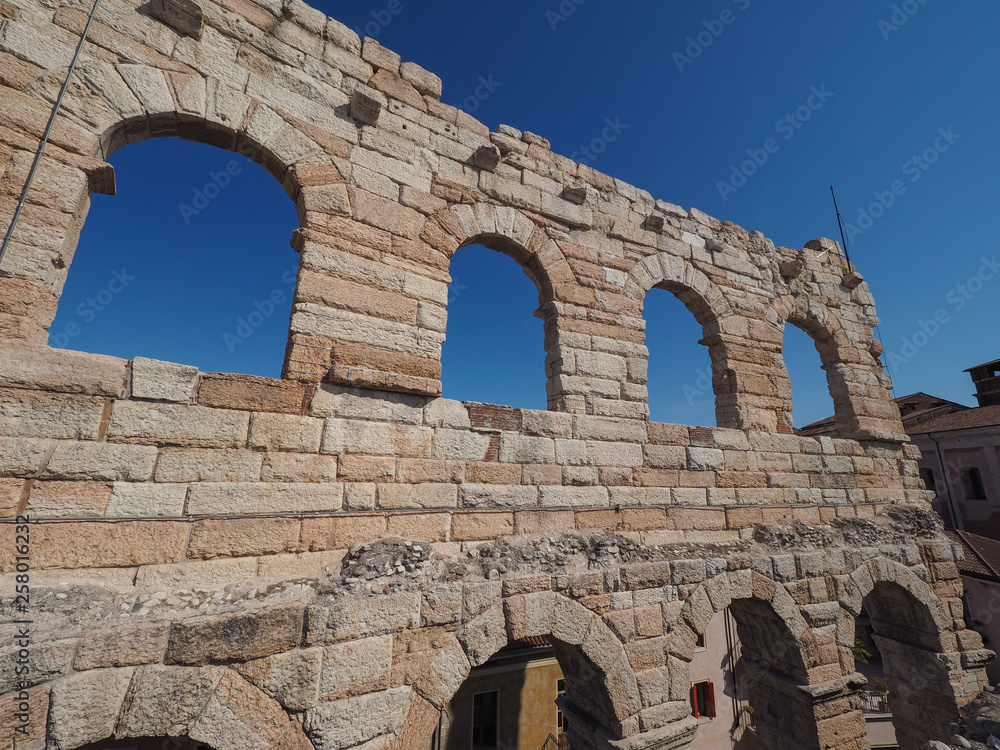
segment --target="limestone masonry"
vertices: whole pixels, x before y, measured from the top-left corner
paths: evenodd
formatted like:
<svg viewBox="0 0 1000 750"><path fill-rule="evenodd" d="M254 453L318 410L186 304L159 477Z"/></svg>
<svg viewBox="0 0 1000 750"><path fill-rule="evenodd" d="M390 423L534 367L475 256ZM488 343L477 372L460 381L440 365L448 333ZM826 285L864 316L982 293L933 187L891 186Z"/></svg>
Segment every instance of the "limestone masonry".
<svg viewBox="0 0 1000 750"><path fill-rule="evenodd" d="M867 747L852 651L855 618L865 607L885 661L897 734L904 749L950 737L949 725L986 683L982 667L992 655L964 623L956 551L940 531L878 359L873 298L863 280L824 238L796 251L693 209L688 211L552 152L545 138L502 125L495 132L441 100L441 79L296 0L103 0L0 272L0 695L0 730L23 750L69 750L112 738L189 737L219 750L426 750L440 712L469 673L512 639L548 635L565 673L573 750L684 748L694 733L687 668L699 631L727 605L738 623L762 749ZM50 348L46 338L93 191L114 192L110 154L136 140L175 135L247 154L282 183L301 217L292 242L301 256L282 380L221 374L140 358L129 361ZM548 412L441 399L440 367L451 255L472 242L512 257L536 284L545 334ZM74 0L0 0L0 216L8 225L91 5ZM643 299L653 286L675 293L702 325L712 362L718 429L648 422ZM781 353L784 325L802 327L816 341L836 406L837 439L798 437L791 430L791 392ZM30 606L18 611L17 587L30 579Z"/></svg>

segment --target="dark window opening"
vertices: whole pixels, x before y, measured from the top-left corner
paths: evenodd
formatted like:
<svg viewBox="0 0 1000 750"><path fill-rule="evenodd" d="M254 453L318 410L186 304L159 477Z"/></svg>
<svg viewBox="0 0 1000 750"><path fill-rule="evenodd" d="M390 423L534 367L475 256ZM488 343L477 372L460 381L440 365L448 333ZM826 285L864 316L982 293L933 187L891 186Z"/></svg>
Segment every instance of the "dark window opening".
<svg viewBox="0 0 1000 750"><path fill-rule="evenodd" d="M473 750L496 750L498 746L498 713L499 691L486 692L473 695L472 746Z"/></svg>
<svg viewBox="0 0 1000 750"><path fill-rule="evenodd" d="M653 287L644 299L643 316L646 321L646 345L649 351L647 373L648 404L652 421L698 426L713 426L717 424L712 364L707 347L698 342L705 337L703 328L679 298L669 291Z"/></svg>
<svg viewBox="0 0 1000 750"><path fill-rule="evenodd" d="M546 410L544 331L542 321L533 315L538 307L538 290L515 260L481 246L466 246L453 255L449 271L453 279L448 290L447 331L442 350L443 397L451 399L473 401L540 410Z"/></svg>
<svg viewBox="0 0 1000 750"><path fill-rule="evenodd" d="M936 491L936 482L934 472L931 468L920 468L919 473L920 477L929 491Z"/></svg>
<svg viewBox="0 0 1000 750"><path fill-rule="evenodd" d="M693 684L691 690L691 698L693 714L695 718L714 718L716 714L714 691L714 684L710 681L706 681Z"/></svg>
<svg viewBox="0 0 1000 750"><path fill-rule="evenodd" d="M696 635L696 640L695 647L701 649L707 648L706 647L705 635L703 633Z"/></svg>
<svg viewBox="0 0 1000 750"><path fill-rule="evenodd" d="M53 347L131 358L139 356L197 366L201 370L280 377L299 258L288 243L299 223L294 205L279 183L256 163L238 153L174 138L156 138L121 149L110 158L116 169L117 197L95 196L76 249L48 340Z"/></svg>
<svg viewBox="0 0 1000 750"><path fill-rule="evenodd" d="M964 499L976 499L983 500L987 499L984 485L981 474L980 469L976 467L966 467L960 469L960 478L962 484Z"/></svg>

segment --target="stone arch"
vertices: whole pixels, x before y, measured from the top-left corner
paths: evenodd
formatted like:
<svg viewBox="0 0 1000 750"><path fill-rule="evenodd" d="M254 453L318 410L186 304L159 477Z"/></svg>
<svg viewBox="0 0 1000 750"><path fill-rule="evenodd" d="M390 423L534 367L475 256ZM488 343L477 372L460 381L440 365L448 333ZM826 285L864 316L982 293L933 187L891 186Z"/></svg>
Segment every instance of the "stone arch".
<svg viewBox="0 0 1000 750"><path fill-rule="evenodd" d="M482 665L511 641L537 636L547 636L552 643L560 664L566 664L572 653L579 654L592 668L601 684L590 684L587 691L580 685L572 685L572 678L567 675L569 701L565 707L588 732L607 740L624 737L634 732L638 725L632 720L641 708L638 685L623 644L602 618L575 601L555 592L543 591L509 597L466 623L440 650L424 676L414 684L416 699L411 705L398 745L401 750L422 750L429 742L440 711L450 702L474 667Z"/></svg>
<svg viewBox="0 0 1000 750"><path fill-rule="evenodd" d="M798 605L784 586L757 572L743 570L721 574L700 584L686 598L671 632L672 652L679 659L673 665L683 683L690 685L688 664L693 656L697 636L704 633L713 616L729 607L737 625L741 652L739 663L733 666L735 677L743 686L741 693L751 696L758 736L762 747L783 747L810 748L831 747L865 736L864 716L851 706L852 676L844 673L832 635L827 638L818 635L805 619ZM831 710L841 717L837 727L825 732L823 720L831 716ZM815 721L801 721L803 716L812 716Z"/></svg>
<svg viewBox="0 0 1000 750"><path fill-rule="evenodd" d="M286 186L284 180L291 166L327 152L317 141L321 131L218 79L140 64L85 60L78 65L56 120L79 137L65 146L82 156L105 159L124 146L153 137L175 136L235 151L243 144L249 151L248 156L266 169L282 184L294 200L299 184L294 180ZM66 68L55 68L45 72L25 87L24 92L48 103L53 102L66 75Z"/></svg>
<svg viewBox="0 0 1000 750"><path fill-rule="evenodd" d="M113 169L102 161L124 146L153 137L175 136L243 154L274 176L295 203L301 224L300 235L322 230L321 214L350 212L348 194L329 151L322 144L322 131L216 79L164 70L146 65L86 60L79 65L65 98L53 132L64 134L54 139L40 165L36 184L63 185L62 212L56 215L48 243L31 237L32 211L40 210L30 194L6 262L10 275L33 286L36 310L28 315L34 325L20 329L24 338L37 343L45 342L88 209L93 191L113 191ZM65 67L46 71L27 86L24 93L43 101L53 101L66 74ZM318 380L327 369L291 364L304 354L287 347L284 376ZM52 269L44 270L19 262L18 254L41 254L52 257ZM290 331L306 327L295 323L297 310L293 307Z"/></svg>
<svg viewBox="0 0 1000 750"><path fill-rule="evenodd" d="M785 295L774 300L768 322L775 330L779 343L783 340L784 325L790 323L809 335L814 343L826 374L830 394L834 404L836 431L842 437L900 441L903 431L898 410L892 400L881 365L875 352L880 350L869 331L860 343L854 341L835 312L819 300ZM783 359L780 359L778 376L782 397L781 411L787 426L791 427L791 391Z"/></svg>
<svg viewBox="0 0 1000 750"><path fill-rule="evenodd" d="M798 639L808 636L809 626L792 597L784 587L755 571L735 571L718 575L699 584L686 598L680 610L678 623L682 620L696 635L702 633L714 615L742 600L756 600L768 605L783 623L792 637ZM676 653L688 661L695 645L685 639L684 646Z"/></svg>
<svg viewBox="0 0 1000 750"><path fill-rule="evenodd" d="M53 750L70 750L107 739L183 736L208 744L215 750L245 750L248 746L270 750L313 750L298 722L292 720L278 703L245 680L233 670L223 667L187 667L155 665L143 667L98 669L75 673L51 684L47 732L47 746Z"/></svg>
<svg viewBox="0 0 1000 750"><path fill-rule="evenodd" d="M483 201L470 204L454 204L429 216L419 236L441 260L442 267L446 270L454 253L466 245L479 244L515 260L538 290L539 305L535 315L544 321L548 404L550 409L563 410L568 409L566 376L571 374L564 365L571 361L561 341L567 313L558 302L571 297L570 289L576 285L576 279L559 245L520 210ZM443 333L447 312L443 301L434 308L439 333Z"/></svg>
<svg viewBox="0 0 1000 750"><path fill-rule="evenodd" d="M980 643L975 635L965 630L956 642L954 618L928 583L909 568L885 557L877 557L866 561L851 573L840 599L842 606L851 616L840 636L840 643L854 643L854 620L864 609L870 617L874 640L882 659L886 679L890 687L888 699L899 744L905 750L914 750L929 737L944 740L949 738L949 724L959 718L959 695L952 675L963 668L964 656L956 652L960 644L974 649Z"/></svg>
<svg viewBox="0 0 1000 750"><path fill-rule="evenodd" d="M723 291L687 259L662 252L649 256L635 264L629 273L623 292L636 302L641 312L646 294L655 287L667 290L676 296L694 316L703 329L704 337L700 342L708 347L712 365L713 390L715 394L717 423L720 427L743 428L754 427L774 431L775 423L772 413L759 412L741 390L741 361L740 348L746 346L747 323L733 308Z"/></svg>
<svg viewBox="0 0 1000 750"><path fill-rule="evenodd" d="M865 561L850 573L847 585L843 587L839 602L852 617L859 617L865 600L879 584L893 584L922 605L938 633L950 630L952 625L952 619L948 614L944 605L927 582L911 569L893 560L879 556Z"/></svg>

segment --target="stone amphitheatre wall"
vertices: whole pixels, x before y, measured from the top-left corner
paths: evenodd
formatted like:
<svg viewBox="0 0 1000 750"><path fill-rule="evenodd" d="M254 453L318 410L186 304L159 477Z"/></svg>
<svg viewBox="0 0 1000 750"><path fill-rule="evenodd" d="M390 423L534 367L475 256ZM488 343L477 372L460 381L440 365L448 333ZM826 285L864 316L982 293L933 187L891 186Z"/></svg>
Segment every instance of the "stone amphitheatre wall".
<svg viewBox="0 0 1000 750"><path fill-rule="evenodd" d="M0 731L30 715L18 748L82 749L109 738L190 737L220 750L426 750L440 712L468 674L511 639L548 635L565 672L574 748L682 748L693 736L687 667L698 633L727 605L737 620L762 748L865 748L853 656L854 619L865 607L885 657L901 746L948 736L948 725L985 682L982 666L991 655L964 621L955 551L939 531L879 361L869 287L825 239L797 250L775 246L761 234L673 204L553 153L543 137L502 125L495 132L441 100L441 79L295 0L103 0L0 271L0 695ZM193 367L139 358L127 360L49 348L46 338L93 192L114 192L110 154L136 140L175 135L247 154L280 181L299 211L293 245L301 255L282 380L199 372ZM547 412L442 399L440 369L451 255L472 242L508 255L536 284L546 336ZM0 0L0 218L8 225L90 8L78 2ZM654 286L676 294L700 323L711 358L719 428L648 422L643 299ZM799 438L791 430L791 391L780 351L785 324L803 328L816 342L836 407L838 438ZM16 588L30 576L30 674L20 676Z"/></svg>

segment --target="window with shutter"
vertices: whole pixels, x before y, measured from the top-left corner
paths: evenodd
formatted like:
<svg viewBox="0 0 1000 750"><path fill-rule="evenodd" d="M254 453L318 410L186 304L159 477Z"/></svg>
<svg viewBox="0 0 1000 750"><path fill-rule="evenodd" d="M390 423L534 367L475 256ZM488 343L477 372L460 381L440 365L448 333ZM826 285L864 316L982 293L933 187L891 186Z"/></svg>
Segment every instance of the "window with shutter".
<svg viewBox="0 0 1000 750"><path fill-rule="evenodd" d="M693 714L695 718L714 718L716 715L714 691L714 685L709 681L702 681L694 684L691 689L691 701Z"/></svg>

